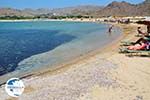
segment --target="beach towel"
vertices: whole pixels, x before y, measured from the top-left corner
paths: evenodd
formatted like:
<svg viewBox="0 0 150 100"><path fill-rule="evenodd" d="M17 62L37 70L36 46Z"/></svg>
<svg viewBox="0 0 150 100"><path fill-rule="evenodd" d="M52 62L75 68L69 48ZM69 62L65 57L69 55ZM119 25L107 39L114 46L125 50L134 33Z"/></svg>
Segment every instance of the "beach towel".
<svg viewBox="0 0 150 100"><path fill-rule="evenodd" d="M146 48L147 44L145 43L141 43L141 45L139 44L137 44L133 46L129 46L128 49L131 50L142 50Z"/></svg>

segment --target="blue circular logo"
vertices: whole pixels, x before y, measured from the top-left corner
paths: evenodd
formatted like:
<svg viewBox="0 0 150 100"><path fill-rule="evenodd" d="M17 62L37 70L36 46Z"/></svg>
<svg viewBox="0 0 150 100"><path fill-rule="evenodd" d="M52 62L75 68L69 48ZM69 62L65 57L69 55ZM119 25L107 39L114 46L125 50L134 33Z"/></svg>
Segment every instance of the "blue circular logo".
<svg viewBox="0 0 150 100"><path fill-rule="evenodd" d="M23 81L18 78L12 78L8 80L5 86L5 89L8 94L9 95L13 97L19 97L23 92L25 87Z"/></svg>

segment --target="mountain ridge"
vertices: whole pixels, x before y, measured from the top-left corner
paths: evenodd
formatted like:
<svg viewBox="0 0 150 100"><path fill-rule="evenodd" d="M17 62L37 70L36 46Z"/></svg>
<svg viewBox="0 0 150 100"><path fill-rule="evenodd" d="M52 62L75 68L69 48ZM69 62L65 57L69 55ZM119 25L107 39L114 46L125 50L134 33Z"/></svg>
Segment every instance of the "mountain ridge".
<svg viewBox="0 0 150 100"><path fill-rule="evenodd" d="M0 16L39 16L44 14L45 15L51 16L54 15L60 16L73 15L85 15L97 17L106 16L150 16L150 0L145 0L144 2L137 4L132 4L125 1L120 2L116 1L114 1L106 6L105 7L101 6L91 5L81 5L73 7L58 8L52 9L38 8L40 9L33 9L27 8L22 10L10 8L0 8Z"/></svg>

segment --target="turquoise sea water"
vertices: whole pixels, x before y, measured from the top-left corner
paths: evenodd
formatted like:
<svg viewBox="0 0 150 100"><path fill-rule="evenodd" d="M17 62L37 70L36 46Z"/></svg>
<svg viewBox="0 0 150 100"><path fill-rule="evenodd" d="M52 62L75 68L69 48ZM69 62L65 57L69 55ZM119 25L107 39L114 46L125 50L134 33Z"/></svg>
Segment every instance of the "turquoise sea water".
<svg viewBox="0 0 150 100"><path fill-rule="evenodd" d="M36 70L58 65L62 63L73 59L81 55L83 55L91 51L99 48L109 43L120 35L121 31L119 28L114 27L113 31L111 35L111 37L107 32L109 27L110 26L106 24L90 23L75 22L53 21L37 21L35 22L0 22L0 73L0 77L5 76L13 77L14 76L19 76Z"/></svg>

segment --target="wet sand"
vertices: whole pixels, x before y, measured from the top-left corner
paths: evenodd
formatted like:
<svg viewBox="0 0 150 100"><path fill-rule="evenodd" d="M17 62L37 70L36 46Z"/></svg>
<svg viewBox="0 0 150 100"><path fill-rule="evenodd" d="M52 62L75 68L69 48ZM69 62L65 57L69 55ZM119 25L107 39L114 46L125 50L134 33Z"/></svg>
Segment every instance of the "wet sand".
<svg viewBox="0 0 150 100"><path fill-rule="evenodd" d="M124 29L124 34L120 38L99 51L93 53L87 57L82 58L70 64L64 65L60 69L53 71L49 71L25 78L23 80L26 87L24 93L18 98L12 98L7 95L5 91L3 85L0 89L0 94L1 100L34 100L32 99L39 100L150 100L150 61L149 57L128 57L123 54L118 54L119 42L122 40L136 40L135 36L137 25L132 24L128 25L118 25Z"/></svg>

